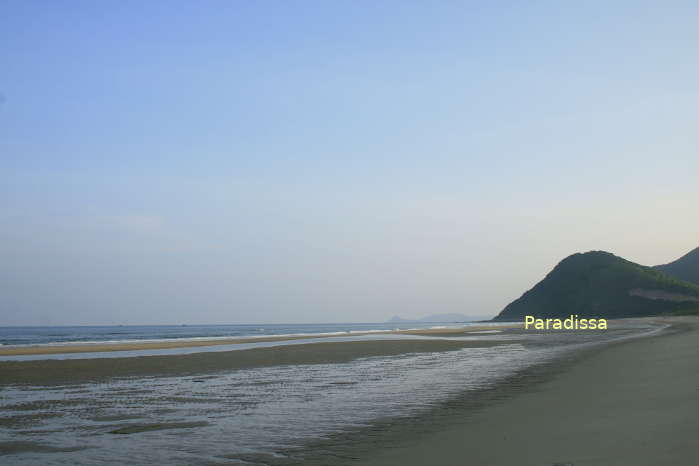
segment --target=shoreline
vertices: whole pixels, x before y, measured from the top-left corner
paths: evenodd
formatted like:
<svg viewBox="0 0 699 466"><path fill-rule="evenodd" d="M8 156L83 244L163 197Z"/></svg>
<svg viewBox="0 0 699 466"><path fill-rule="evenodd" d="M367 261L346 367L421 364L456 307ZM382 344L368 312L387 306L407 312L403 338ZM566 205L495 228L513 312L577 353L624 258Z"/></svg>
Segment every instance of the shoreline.
<svg viewBox="0 0 699 466"><path fill-rule="evenodd" d="M612 465L656 466L662 464L694 466L699 453L694 437L699 428L699 419L693 414L699 411L699 358L699 317L659 318L673 325L655 335L613 342L572 354L554 362L532 367L496 386L464 395L415 418L381 422L368 431L347 432L321 443L285 453L305 464L386 466L436 464L447 466L490 466L571 464L577 466Z"/></svg>
<svg viewBox="0 0 699 466"><path fill-rule="evenodd" d="M215 352L199 352L176 355L162 355L115 358L45 359L22 361L0 360L0 387L4 385L46 385L75 384L126 377L191 376L214 373L218 371L289 365L341 363L364 357L389 356L411 353L454 351L467 348L490 347L518 343L513 340L465 340L436 339L369 340L305 343L295 345L275 346Z"/></svg>
<svg viewBox="0 0 699 466"><path fill-rule="evenodd" d="M317 334L239 337L202 339L178 339L140 342L136 341L109 343L81 343L54 345L48 344L4 347L0 345L0 356L19 356L107 352L169 349L220 346L242 344L275 342L340 337L356 337L372 335L405 335L428 336L466 336L473 332L479 332L496 329L508 329L521 327L521 324L507 324L495 326L490 325L404 330L371 331L350 333Z"/></svg>
<svg viewBox="0 0 699 466"><path fill-rule="evenodd" d="M597 433L606 427L593 424L604 418L594 407L584 406L585 396L597 400L595 389L603 395L615 384L613 378L620 370L613 366L611 374L595 372L576 378L571 389L548 388L597 357L605 358L624 347L644 347L651 342L689 335L692 343L699 334L699 319L654 319L650 326L659 330L602 341L599 345L575 344L554 359L544 359L490 384L467 388L459 383L450 396L404 417L392 410L374 418L370 424L317 437L290 449L266 450L255 453L240 451L224 452L229 459L280 466L294 464L334 466L347 465L389 466L426 464L479 466L561 464L587 465L628 464L612 454L589 464L579 457L526 457L527 441L540 441L566 432L570 422L588 417L583 423ZM372 339L305 342L291 345L162 356L64 359L0 362L0 389L76 391L90 393L92 383L104 384L105 389L124 378L137 377L149 385L154 378L161 377L156 384L183 383L184 393L203 389L219 372L291 365L337 364L365 358L438 352L446 353L463 349L488 347L531 344L532 351L545 348L535 340L516 339L517 331L510 331L506 340L450 338ZM102 428L109 433L114 430L145 427L159 429L169 421L180 423L190 420L187 414L172 419L139 417L138 422L123 418ZM430 381L424 388L452 380L471 380L470 371L455 371L456 365ZM624 414L613 413L613 418L633 416L638 409L650 404L635 400ZM599 440L584 437L590 431L566 433L582 443L595 445ZM398 404L411 403L412 395L387 392ZM30 406L19 405L23 410L16 416L21 423L31 415ZM500 450L513 448L519 456L504 457ZM338 373L343 390L355 390ZM540 452L557 451L544 445L532 444ZM682 458L695 458L684 453L671 464L683 465ZM565 413L572 399L578 413ZM546 403L530 398L545 393ZM695 429L696 425L680 424L681 429ZM156 405L164 392L153 394ZM42 445L24 446L38 452ZM691 381L680 385L696 390ZM632 366L639 351L632 350ZM10 453L12 446L8 444L0 447ZM666 349L667 357L678 354ZM610 436L618 435L618 428L611 431ZM176 382L168 382L166 377L175 377ZM525 442L519 437L533 437ZM635 432L625 433L633 439ZM190 387L195 381L203 384ZM670 368L674 378L676 368Z"/></svg>

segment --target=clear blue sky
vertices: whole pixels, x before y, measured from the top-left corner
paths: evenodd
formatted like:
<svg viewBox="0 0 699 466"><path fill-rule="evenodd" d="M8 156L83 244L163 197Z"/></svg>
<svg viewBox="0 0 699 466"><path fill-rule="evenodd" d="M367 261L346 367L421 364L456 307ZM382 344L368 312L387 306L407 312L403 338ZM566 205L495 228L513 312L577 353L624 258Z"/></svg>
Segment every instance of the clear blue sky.
<svg viewBox="0 0 699 466"><path fill-rule="evenodd" d="M596 2L220 1L104 2L4 0L0 4L0 324L204 323L382 321L394 315L413 316L449 312L491 316L531 286L566 254L602 248L646 265L667 262L698 246L699 98L699 6L694 2Z"/></svg>

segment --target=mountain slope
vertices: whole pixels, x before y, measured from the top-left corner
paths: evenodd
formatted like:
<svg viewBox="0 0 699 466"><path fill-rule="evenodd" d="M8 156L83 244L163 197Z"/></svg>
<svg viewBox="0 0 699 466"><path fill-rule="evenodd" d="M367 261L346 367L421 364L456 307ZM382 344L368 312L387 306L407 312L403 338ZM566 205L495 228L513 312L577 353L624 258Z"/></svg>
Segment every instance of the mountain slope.
<svg viewBox="0 0 699 466"><path fill-rule="evenodd" d="M699 284L699 247L684 256L671 263L655 266L655 269L659 270L669 275L679 279L691 282L695 284Z"/></svg>
<svg viewBox="0 0 699 466"><path fill-rule="evenodd" d="M507 306L494 320L522 320L523 316L530 315L540 318L565 318L573 313L583 317L599 317L612 318L642 316L679 312L699 309L699 286L679 280L652 268L639 265L604 251L592 251L582 254L574 254L564 259L539 283Z"/></svg>

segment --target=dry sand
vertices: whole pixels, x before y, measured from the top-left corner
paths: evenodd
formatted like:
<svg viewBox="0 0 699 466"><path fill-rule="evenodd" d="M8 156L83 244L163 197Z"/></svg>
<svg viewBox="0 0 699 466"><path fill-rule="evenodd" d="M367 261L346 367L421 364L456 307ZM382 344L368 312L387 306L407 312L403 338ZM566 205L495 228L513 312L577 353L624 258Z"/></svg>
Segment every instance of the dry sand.
<svg viewBox="0 0 699 466"><path fill-rule="evenodd" d="M699 466L699 318L675 318L673 329L660 336L644 338L610 346L584 355L574 363L564 363L534 383L501 391L485 405L457 412L461 421L445 423L434 417L428 421L433 426L419 434L389 435L369 448L348 448L344 454L355 459L348 463L370 466L452 465L467 466L550 466L555 465L594 466Z"/></svg>

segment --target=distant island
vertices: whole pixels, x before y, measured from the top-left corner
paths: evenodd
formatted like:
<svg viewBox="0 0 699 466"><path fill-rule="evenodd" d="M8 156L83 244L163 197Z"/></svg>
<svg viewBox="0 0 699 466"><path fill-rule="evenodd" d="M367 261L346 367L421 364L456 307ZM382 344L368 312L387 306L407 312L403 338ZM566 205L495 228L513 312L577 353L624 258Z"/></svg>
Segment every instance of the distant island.
<svg viewBox="0 0 699 466"><path fill-rule="evenodd" d="M427 322L443 323L462 322L468 322L487 319L487 317L470 317L463 314L455 313L447 313L445 314L435 314L416 319L404 318L397 316L392 317L388 322L393 323Z"/></svg>
<svg viewBox="0 0 699 466"><path fill-rule="evenodd" d="M671 263L654 267L643 266L604 251L596 251L574 254L564 259L541 281L519 298L505 307L493 320L498 321L521 321L527 314L542 318L565 318L572 314L582 317L599 317L610 318L639 317L666 314L699 314L699 247L685 256Z"/></svg>

